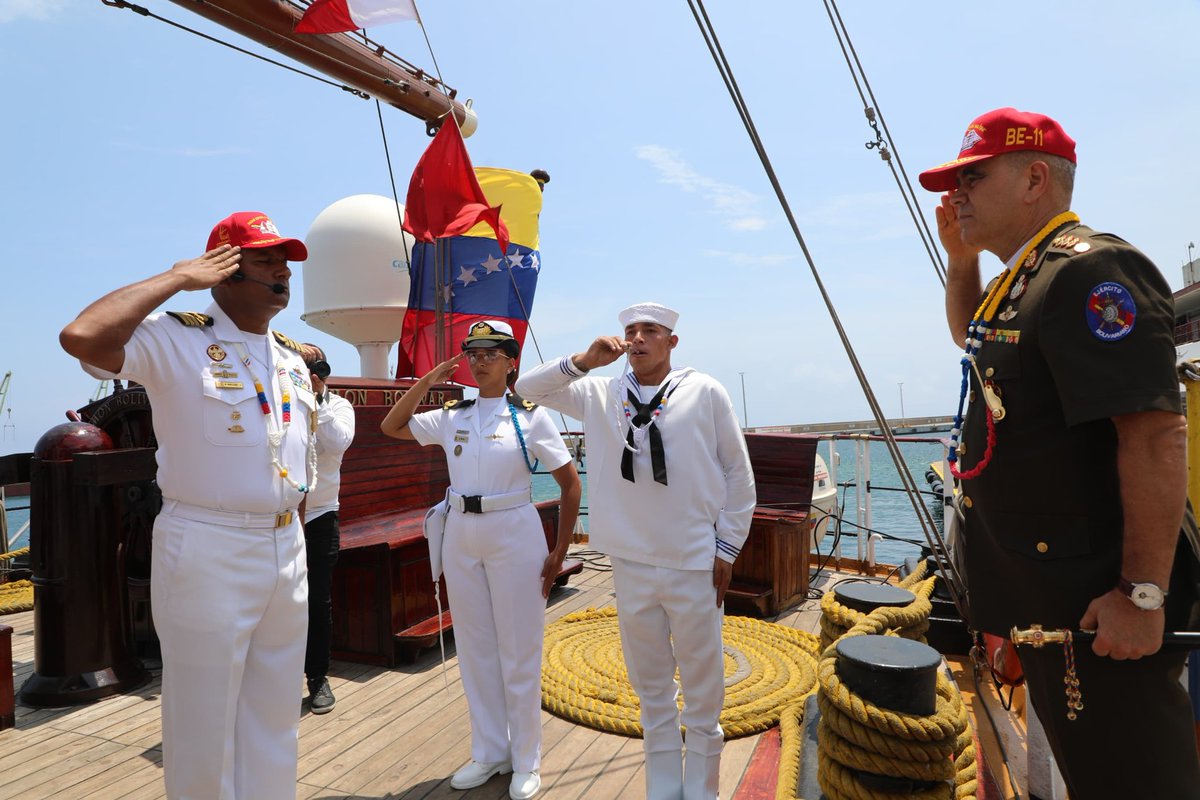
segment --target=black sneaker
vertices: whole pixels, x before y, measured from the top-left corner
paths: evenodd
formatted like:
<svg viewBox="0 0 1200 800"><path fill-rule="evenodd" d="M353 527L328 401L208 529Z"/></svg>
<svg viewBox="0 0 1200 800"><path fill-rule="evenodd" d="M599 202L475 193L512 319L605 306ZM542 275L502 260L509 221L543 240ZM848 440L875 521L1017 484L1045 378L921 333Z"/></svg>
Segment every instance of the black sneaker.
<svg viewBox="0 0 1200 800"><path fill-rule="evenodd" d="M336 701L329 684L328 680L323 678L318 682L310 682L309 687L310 694L309 701L312 714L326 714L334 709Z"/></svg>

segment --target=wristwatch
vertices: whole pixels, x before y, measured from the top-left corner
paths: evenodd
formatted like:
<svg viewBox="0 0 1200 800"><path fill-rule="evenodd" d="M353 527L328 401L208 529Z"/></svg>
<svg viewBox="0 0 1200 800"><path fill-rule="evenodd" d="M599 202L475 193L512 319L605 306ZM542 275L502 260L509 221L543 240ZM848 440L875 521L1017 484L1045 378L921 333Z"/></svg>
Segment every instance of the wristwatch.
<svg viewBox="0 0 1200 800"><path fill-rule="evenodd" d="M1146 611L1154 611L1163 607L1167 593L1154 583L1133 583L1120 576L1117 585L1118 590L1125 594L1135 606Z"/></svg>

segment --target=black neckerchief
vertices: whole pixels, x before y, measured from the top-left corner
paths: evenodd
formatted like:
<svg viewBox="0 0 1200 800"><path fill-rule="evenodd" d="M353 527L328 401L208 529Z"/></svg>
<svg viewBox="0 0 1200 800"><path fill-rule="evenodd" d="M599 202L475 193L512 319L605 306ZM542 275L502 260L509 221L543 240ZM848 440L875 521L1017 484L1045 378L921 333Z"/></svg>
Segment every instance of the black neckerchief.
<svg viewBox="0 0 1200 800"><path fill-rule="evenodd" d="M623 449L621 468L623 478L631 482L635 482L632 459L634 444L633 428L645 426L651 422L653 413L672 384L668 379L649 401L643 404L631 387L627 389L628 399L637 414L632 418L626 439L627 447ZM668 485L664 451L661 436L656 423L649 427L648 433L654 481L663 485Z"/></svg>

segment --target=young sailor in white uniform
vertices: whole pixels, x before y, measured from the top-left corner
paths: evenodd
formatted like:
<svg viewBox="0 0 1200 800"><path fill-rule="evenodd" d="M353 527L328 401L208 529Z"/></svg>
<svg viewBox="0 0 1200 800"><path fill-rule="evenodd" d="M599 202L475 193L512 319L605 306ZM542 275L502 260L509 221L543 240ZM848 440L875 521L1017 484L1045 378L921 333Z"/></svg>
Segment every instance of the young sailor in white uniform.
<svg viewBox="0 0 1200 800"><path fill-rule="evenodd" d="M641 703L648 800L712 800L717 797L723 735L718 721L725 694L721 632L724 596L732 574L732 566L747 536L756 500L754 484L744 439L729 397L717 380L690 369L671 368L678 313L656 303L641 303L619 312L624 337L599 336L585 352L539 366L516 382L520 393L584 422L587 435L590 542L611 557L621 639L627 671ZM589 370L610 364L628 352L628 370L618 379L585 376ZM677 665L685 701L681 722L687 727L686 754L683 758L675 674Z"/></svg>
<svg viewBox="0 0 1200 800"><path fill-rule="evenodd" d="M89 306L60 334L61 344L95 377L132 379L145 387L152 405L163 508L155 520L151 584L153 615L163 654L162 725L166 795L173 800L284 800L295 797L299 713L297 690L302 675L307 621L306 551L297 508L315 479L312 433L315 402L298 342L269 331L269 321L288 304L289 261L307 258L303 242L282 237L268 217L256 212L239 212L217 224L201 257L176 263L169 271L115 291ZM148 314L179 291L210 289L215 302L203 313Z"/></svg>
<svg viewBox="0 0 1200 800"><path fill-rule="evenodd" d="M578 512L581 482L559 433L546 411L507 393L520 349L508 325L497 320L475 323L462 344L463 352L431 370L403 395L380 425L386 435L444 447L451 479L442 560L472 730L471 761L451 778L451 787L466 790L486 783L492 775L513 772L508 795L515 800L533 797L540 788L541 700L540 685L545 601L561 567ZM531 503L530 475L539 460L560 485L561 501L557 546L549 553L538 512ZM414 415L414 411L432 386L450 379L465 357L479 389L478 400L451 401L442 409Z"/></svg>

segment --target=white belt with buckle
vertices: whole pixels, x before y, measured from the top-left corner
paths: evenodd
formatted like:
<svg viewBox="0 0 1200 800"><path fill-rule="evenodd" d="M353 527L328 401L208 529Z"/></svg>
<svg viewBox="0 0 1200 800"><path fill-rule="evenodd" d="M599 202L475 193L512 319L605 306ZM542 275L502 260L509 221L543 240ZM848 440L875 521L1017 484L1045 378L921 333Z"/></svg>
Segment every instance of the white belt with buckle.
<svg viewBox="0 0 1200 800"><path fill-rule="evenodd" d="M504 494L484 496L478 495L463 495L451 489L448 494L448 499L450 506L464 513L482 513L519 507L531 502L530 492L526 490Z"/></svg>
<svg viewBox="0 0 1200 800"><path fill-rule="evenodd" d="M233 527L252 528L279 528L288 526L297 515L293 509L274 513L262 513L223 511L185 503L175 500L165 499L162 508L163 513L199 522L205 522Z"/></svg>

